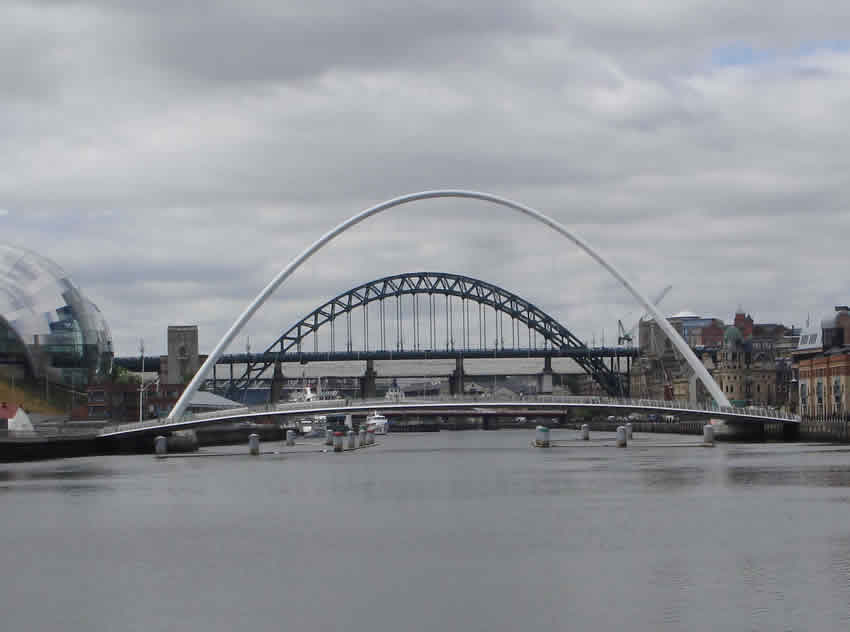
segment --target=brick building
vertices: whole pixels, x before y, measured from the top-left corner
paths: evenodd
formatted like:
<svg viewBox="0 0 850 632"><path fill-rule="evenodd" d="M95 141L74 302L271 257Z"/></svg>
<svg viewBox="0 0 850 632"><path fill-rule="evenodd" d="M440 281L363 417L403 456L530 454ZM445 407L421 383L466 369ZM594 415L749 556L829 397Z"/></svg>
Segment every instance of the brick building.
<svg viewBox="0 0 850 632"><path fill-rule="evenodd" d="M803 332L797 349L794 353L794 366L799 378L798 399L799 411L804 416L845 416L850 402L848 394L850 390L850 308L846 306L837 306L834 313L828 315L818 323Z"/></svg>

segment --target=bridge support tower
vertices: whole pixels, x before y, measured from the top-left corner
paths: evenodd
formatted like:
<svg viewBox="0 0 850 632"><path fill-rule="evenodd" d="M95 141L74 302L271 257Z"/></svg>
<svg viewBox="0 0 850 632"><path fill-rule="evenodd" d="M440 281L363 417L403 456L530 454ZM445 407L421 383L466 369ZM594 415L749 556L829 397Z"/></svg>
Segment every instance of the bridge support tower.
<svg viewBox="0 0 850 632"><path fill-rule="evenodd" d="M463 395L465 391L463 363L463 357L459 356L456 360L456 367L450 378L450 394L455 395Z"/></svg>
<svg viewBox="0 0 850 632"><path fill-rule="evenodd" d="M361 378L360 387L360 394L362 399L374 398L377 396L376 381L377 374L374 368L374 360L366 360L366 369L364 374Z"/></svg>
<svg viewBox="0 0 850 632"><path fill-rule="evenodd" d="M281 394L283 386L284 374L283 374L281 362L278 359L274 364L274 369L270 391L270 403L275 404L281 401Z"/></svg>
<svg viewBox="0 0 850 632"><path fill-rule="evenodd" d="M544 357L544 367L542 373L538 375L538 392L541 394L552 394L553 390L553 380L552 359L550 355Z"/></svg>

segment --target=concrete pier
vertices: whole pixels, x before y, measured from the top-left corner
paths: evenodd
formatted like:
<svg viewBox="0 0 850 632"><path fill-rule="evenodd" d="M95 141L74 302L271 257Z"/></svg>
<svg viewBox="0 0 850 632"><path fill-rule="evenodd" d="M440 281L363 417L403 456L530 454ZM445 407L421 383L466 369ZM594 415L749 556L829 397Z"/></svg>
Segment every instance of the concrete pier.
<svg viewBox="0 0 850 632"><path fill-rule="evenodd" d="M706 446L714 446L714 427L710 424L706 424L703 428L703 441Z"/></svg>
<svg viewBox="0 0 850 632"><path fill-rule="evenodd" d="M627 447L627 439L626 428L623 426L619 426L616 431L616 446L623 448Z"/></svg>
<svg viewBox="0 0 850 632"><path fill-rule="evenodd" d="M552 394L553 390L553 380L552 357L548 355L544 357L544 367L542 372L538 376L538 389L540 394Z"/></svg>
<svg viewBox="0 0 850 632"><path fill-rule="evenodd" d="M366 362L366 370L360 381L360 394L363 399L375 398L377 393L376 384L377 373L374 368L374 360L368 359Z"/></svg>
<svg viewBox="0 0 850 632"><path fill-rule="evenodd" d="M456 367L450 378L450 394L455 395L463 395L465 388L465 377L463 365L463 357L461 356L456 359Z"/></svg>
<svg viewBox="0 0 850 632"><path fill-rule="evenodd" d="M535 447L543 448L547 448L551 447L550 434L550 429L544 426L537 426L536 430L535 441Z"/></svg>

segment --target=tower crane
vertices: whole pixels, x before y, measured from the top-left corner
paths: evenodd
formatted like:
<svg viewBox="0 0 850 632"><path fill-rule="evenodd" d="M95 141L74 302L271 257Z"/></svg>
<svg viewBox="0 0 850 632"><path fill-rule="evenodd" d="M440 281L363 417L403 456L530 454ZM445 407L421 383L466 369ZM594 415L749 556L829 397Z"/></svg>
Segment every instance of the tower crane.
<svg viewBox="0 0 850 632"><path fill-rule="evenodd" d="M646 318L647 314L644 314L630 329L626 330L622 320L618 320L618 345L631 345L634 339L634 335L640 322ZM656 306L663 300L672 288L672 285L668 285L662 290L654 300L653 302Z"/></svg>

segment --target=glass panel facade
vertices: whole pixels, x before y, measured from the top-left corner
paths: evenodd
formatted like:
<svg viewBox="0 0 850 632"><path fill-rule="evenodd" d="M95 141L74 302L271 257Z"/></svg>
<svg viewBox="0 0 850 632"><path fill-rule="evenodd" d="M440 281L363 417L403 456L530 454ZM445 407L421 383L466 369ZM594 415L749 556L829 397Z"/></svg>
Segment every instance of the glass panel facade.
<svg viewBox="0 0 850 632"><path fill-rule="evenodd" d="M88 384L99 376L111 373L113 352L111 332L102 314L95 304L88 300L60 267L53 262L31 251L0 243L0 360L26 362L35 377L49 376L51 380L78 386Z"/></svg>

